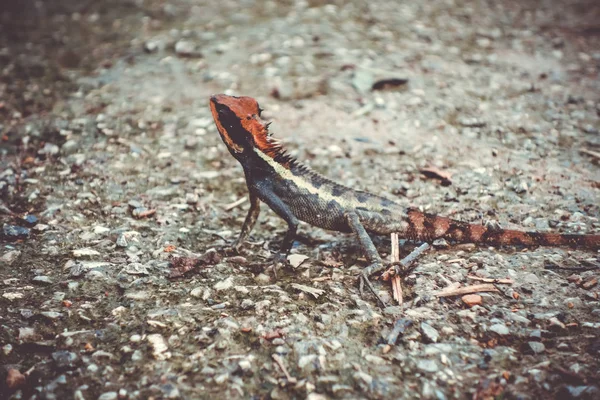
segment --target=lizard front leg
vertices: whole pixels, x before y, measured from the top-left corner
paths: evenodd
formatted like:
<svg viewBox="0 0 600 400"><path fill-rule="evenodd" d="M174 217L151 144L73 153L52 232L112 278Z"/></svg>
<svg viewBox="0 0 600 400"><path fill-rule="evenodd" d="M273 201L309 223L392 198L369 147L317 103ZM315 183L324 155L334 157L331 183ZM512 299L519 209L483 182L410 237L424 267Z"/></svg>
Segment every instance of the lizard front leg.
<svg viewBox="0 0 600 400"><path fill-rule="evenodd" d="M385 307L387 305L376 292L369 279L369 275L385 269L381 258L375 246L360 220L358 215L354 212L350 212L346 214L347 222L352 231L357 237L365 253L365 255L370 265L363 269L360 276L360 280L359 289L362 297L365 284L381 304Z"/></svg>
<svg viewBox="0 0 600 400"><path fill-rule="evenodd" d="M277 194L270 190L270 186L256 185L257 195L260 196L260 200L267 204L278 216L285 220L288 225L288 229L281 244L280 249L275 258L278 263L286 262L285 261L292 247L296 234L299 222L298 220L289 207Z"/></svg>
<svg viewBox="0 0 600 400"><path fill-rule="evenodd" d="M242 247L245 240L249 234L252 230L256 222L260 212L260 201L257 195L251 191L249 193L250 207L247 214L238 238L233 244L233 248L238 254Z"/></svg>

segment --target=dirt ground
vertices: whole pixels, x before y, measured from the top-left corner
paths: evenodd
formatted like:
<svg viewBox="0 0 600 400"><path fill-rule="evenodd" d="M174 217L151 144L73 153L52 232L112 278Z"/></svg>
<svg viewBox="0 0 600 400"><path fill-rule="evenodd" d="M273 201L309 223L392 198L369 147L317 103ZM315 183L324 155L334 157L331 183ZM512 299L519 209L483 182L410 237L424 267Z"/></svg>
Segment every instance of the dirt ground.
<svg viewBox="0 0 600 400"><path fill-rule="evenodd" d="M346 185L384 195L404 205L476 223L496 221L504 227L577 233L600 233L600 3L592 0L527 1L440 0L423 2L371 1L332 1L53 0L0 2L0 399L303 398L314 400L333 398L472 399L600 398L600 260L597 252L583 250L494 248L438 243L420 259L404 283L404 304L381 309L371 295L359 296L356 277L366 262L352 236L301 226L291 262L274 276L271 259L287 226L266 206L242 254L230 252L248 207L242 170L220 140L209 113L208 96L216 92L257 97L271 128L293 154L319 172ZM489 277L496 289L471 299L437 296L439 290L483 283ZM387 303L393 304L389 282L374 281ZM389 237L376 241L382 255L389 259ZM416 244L403 242L401 253L408 254Z"/></svg>

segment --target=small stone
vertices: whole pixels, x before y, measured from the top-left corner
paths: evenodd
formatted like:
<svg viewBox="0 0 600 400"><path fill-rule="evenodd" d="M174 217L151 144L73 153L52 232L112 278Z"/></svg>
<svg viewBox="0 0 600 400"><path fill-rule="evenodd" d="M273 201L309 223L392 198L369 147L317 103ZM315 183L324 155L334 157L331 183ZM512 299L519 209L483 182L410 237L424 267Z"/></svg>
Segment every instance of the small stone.
<svg viewBox="0 0 600 400"><path fill-rule="evenodd" d="M27 226L31 227L38 223L39 221L39 220L35 215L29 214L22 218L22 220Z"/></svg>
<svg viewBox="0 0 600 400"><path fill-rule="evenodd" d="M539 342L528 342L528 347L534 352L532 353L538 354L543 353L545 350L545 346L543 343Z"/></svg>
<svg viewBox="0 0 600 400"><path fill-rule="evenodd" d="M65 350L61 350L53 353L51 355L55 363L57 368L69 368L73 367L73 363L78 359L77 354Z"/></svg>
<svg viewBox="0 0 600 400"><path fill-rule="evenodd" d="M434 328L430 325L422 321L421 326L421 332L424 338L426 343L436 343L439 339L439 332Z"/></svg>
<svg viewBox="0 0 600 400"><path fill-rule="evenodd" d="M44 147L42 149L38 150L38 154L57 155L60 151L60 149L58 145L51 143L45 143Z"/></svg>
<svg viewBox="0 0 600 400"><path fill-rule="evenodd" d="M153 41L147 41L144 45L144 50L149 53L153 53L157 51L159 47L157 42Z"/></svg>
<svg viewBox="0 0 600 400"><path fill-rule="evenodd" d="M475 294L469 294L461 297L461 299L468 307L472 307L476 305L481 305L482 303L482 296Z"/></svg>
<svg viewBox="0 0 600 400"><path fill-rule="evenodd" d="M2 297L8 299L9 301L16 300L20 299L24 297L24 294L19 292L7 292L3 293Z"/></svg>
<svg viewBox="0 0 600 400"><path fill-rule="evenodd" d="M168 350L168 346L165 340L162 335L158 334L151 334L147 336L147 340L150 344L153 350L153 355L155 359L160 360L165 360L171 357L171 353L166 350Z"/></svg>
<svg viewBox="0 0 600 400"><path fill-rule="evenodd" d="M93 230L94 233L99 235L103 235L109 232L110 232L110 228L105 227L101 226L95 226Z"/></svg>
<svg viewBox="0 0 600 400"><path fill-rule="evenodd" d="M507 335L510 333L509 329L503 324L494 324L488 328L488 330L502 336Z"/></svg>
<svg viewBox="0 0 600 400"><path fill-rule="evenodd" d="M70 155L77 152L79 146L78 142L72 139L70 139L65 142L61 147L61 151L63 155Z"/></svg>
<svg viewBox="0 0 600 400"><path fill-rule="evenodd" d="M383 365L387 363L385 359L381 357L374 355L368 354L365 356L365 360L370 363L377 365Z"/></svg>
<svg viewBox="0 0 600 400"><path fill-rule="evenodd" d="M244 299L240 305L241 309L246 310L253 308L255 304L253 300L249 299Z"/></svg>
<svg viewBox="0 0 600 400"><path fill-rule="evenodd" d="M119 247L126 248L128 245L128 243L125 235L121 233L117 238L116 243L116 245Z"/></svg>
<svg viewBox="0 0 600 400"><path fill-rule="evenodd" d="M73 256L77 258L84 258L98 256L101 254L97 251L89 248L83 248L81 249L77 249L72 252Z"/></svg>
<svg viewBox="0 0 600 400"><path fill-rule="evenodd" d="M38 275L40 276L36 276L31 280L35 283L45 285L54 283L50 277L42 275Z"/></svg>
<svg viewBox="0 0 600 400"><path fill-rule="evenodd" d="M61 313L57 312L50 311L46 311L44 312L40 312L40 316L41 315L49 319L54 320L59 319L62 315Z"/></svg>
<svg viewBox="0 0 600 400"><path fill-rule="evenodd" d="M98 397L98 400L117 400L118 398L118 393L116 392L105 392Z"/></svg>
<svg viewBox="0 0 600 400"><path fill-rule="evenodd" d="M136 350L132 353L131 360L135 362L136 361L141 361L144 357L144 356L141 350L137 349L139 350Z"/></svg>
<svg viewBox="0 0 600 400"><path fill-rule="evenodd" d="M6 384L9 389L14 390L18 389L19 388L25 384L26 380L26 378L19 370L10 368L8 371L6 379Z"/></svg>
<svg viewBox="0 0 600 400"><path fill-rule="evenodd" d="M486 122L484 122L476 118L462 117L463 118L459 118L458 122L461 126L465 127L474 128L479 128L484 127L486 126Z"/></svg>
<svg viewBox="0 0 600 400"><path fill-rule="evenodd" d="M245 371L249 371L250 370L252 366L250 361L248 360L241 360L238 364L241 370Z"/></svg>
<svg viewBox="0 0 600 400"><path fill-rule="evenodd" d="M541 331L540 329L536 329L532 331L531 331L529 335L529 338L533 340L540 341L541 341L542 335Z"/></svg>
<svg viewBox="0 0 600 400"><path fill-rule="evenodd" d="M270 283L271 279L272 278L268 275L263 273L259 273L254 279L256 283L265 285L266 284Z"/></svg>
<svg viewBox="0 0 600 400"><path fill-rule="evenodd" d="M30 341L36 336L35 331L33 328L27 327L22 327L24 328L19 328L19 332L18 339L21 341Z"/></svg>
<svg viewBox="0 0 600 400"><path fill-rule="evenodd" d="M175 45L175 53L181 57L200 57L201 53L195 48L197 47L195 43L189 40L178 40Z"/></svg>
<svg viewBox="0 0 600 400"><path fill-rule="evenodd" d="M98 365L96 364L89 364L86 369L87 369L87 371L93 374L97 372L99 369Z"/></svg>
<svg viewBox="0 0 600 400"><path fill-rule="evenodd" d="M228 290L234 286L233 277L234 276L231 276L226 279L215 284L213 288L218 291L224 290Z"/></svg>
<svg viewBox="0 0 600 400"><path fill-rule="evenodd" d="M196 287L190 291L190 295L195 298L202 298L205 288L203 287Z"/></svg>
<svg viewBox="0 0 600 400"><path fill-rule="evenodd" d="M13 350L13 346L11 344L7 344L2 347L2 352L3 350L4 355L8 356L12 351Z"/></svg>
<svg viewBox="0 0 600 400"><path fill-rule="evenodd" d="M129 340L133 343L139 343L142 339L141 335L137 334L134 334L130 336Z"/></svg>
<svg viewBox="0 0 600 400"><path fill-rule="evenodd" d="M150 298L151 296L150 292L146 291L130 291L132 292L127 292L125 293L125 297L132 300L145 300Z"/></svg>
<svg viewBox="0 0 600 400"><path fill-rule="evenodd" d="M16 260L17 260L21 253L19 250L11 250L9 251L8 251L0 257L0 261L1 263L5 263L10 266Z"/></svg>
<svg viewBox="0 0 600 400"><path fill-rule="evenodd" d="M309 257L304 255L298 254L292 254L287 257L287 259L292 267L296 268L301 265L304 261L308 259Z"/></svg>
<svg viewBox="0 0 600 400"><path fill-rule="evenodd" d="M27 239L30 234L30 229L23 227L15 225L3 224L2 235L0 235L0 238L3 238L8 241L14 241L22 239Z"/></svg>
<svg viewBox="0 0 600 400"><path fill-rule="evenodd" d="M186 193L186 203L191 205L196 204L198 203L199 199L198 195L196 193L192 192L190 193Z"/></svg>
<svg viewBox="0 0 600 400"><path fill-rule="evenodd" d="M425 372L429 372L432 373L437 372L439 368L437 364L434 360L424 359L422 359L417 361L417 368Z"/></svg>
<svg viewBox="0 0 600 400"><path fill-rule="evenodd" d="M522 278L522 282L525 283L535 284L540 282L540 280L538 276L533 273L526 273Z"/></svg>
<svg viewBox="0 0 600 400"><path fill-rule="evenodd" d="M150 274L146 266L140 263L129 263L124 269L123 267L123 272L124 272L131 275L146 275Z"/></svg>

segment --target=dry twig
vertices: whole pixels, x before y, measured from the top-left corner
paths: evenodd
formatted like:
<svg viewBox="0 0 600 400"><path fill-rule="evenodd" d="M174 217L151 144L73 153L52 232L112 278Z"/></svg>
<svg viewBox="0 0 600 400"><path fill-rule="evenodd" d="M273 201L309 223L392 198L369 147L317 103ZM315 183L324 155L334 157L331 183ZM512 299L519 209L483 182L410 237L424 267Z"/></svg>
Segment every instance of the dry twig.
<svg viewBox="0 0 600 400"><path fill-rule="evenodd" d="M391 279L393 299L397 301L400 306L403 304L403 295L401 281L401 277L398 275L394 275ZM391 262L396 263L400 262L399 247L399 238L397 233L391 233Z"/></svg>
<svg viewBox="0 0 600 400"><path fill-rule="evenodd" d="M272 357L274 361L275 361L282 371L286 377L287 381L292 384L298 383L296 378L291 376L287 370L285 366L281 357L277 354L273 354Z"/></svg>
<svg viewBox="0 0 600 400"><path fill-rule="evenodd" d="M498 289L492 284L484 283L486 284L481 284L468 286L459 288L446 288L433 294L438 297L444 297L455 296L473 293L480 292L498 292Z"/></svg>
<svg viewBox="0 0 600 400"><path fill-rule="evenodd" d="M495 278L485 278L472 275L468 275L467 278L488 283L499 284L513 284L514 282L512 279L508 278L501 279Z"/></svg>
<svg viewBox="0 0 600 400"><path fill-rule="evenodd" d="M223 206L223 207L225 211L229 211L238 206L242 204L248 200L248 197L244 196L246 197L242 197L237 200L233 202Z"/></svg>

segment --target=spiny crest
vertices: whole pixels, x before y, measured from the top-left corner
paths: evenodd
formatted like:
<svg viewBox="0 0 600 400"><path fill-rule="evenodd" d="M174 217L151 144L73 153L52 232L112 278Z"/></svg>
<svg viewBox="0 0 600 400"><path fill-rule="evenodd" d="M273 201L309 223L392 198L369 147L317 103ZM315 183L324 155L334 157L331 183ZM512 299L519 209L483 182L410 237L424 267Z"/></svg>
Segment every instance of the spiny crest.
<svg viewBox="0 0 600 400"><path fill-rule="evenodd" d="M272 158L274 159L287 155L281 143L277 138L273 137L269 129L271 122L264 122L258 117L247 122L249 126L245 127L252 135L256 148Z"/></svg>

